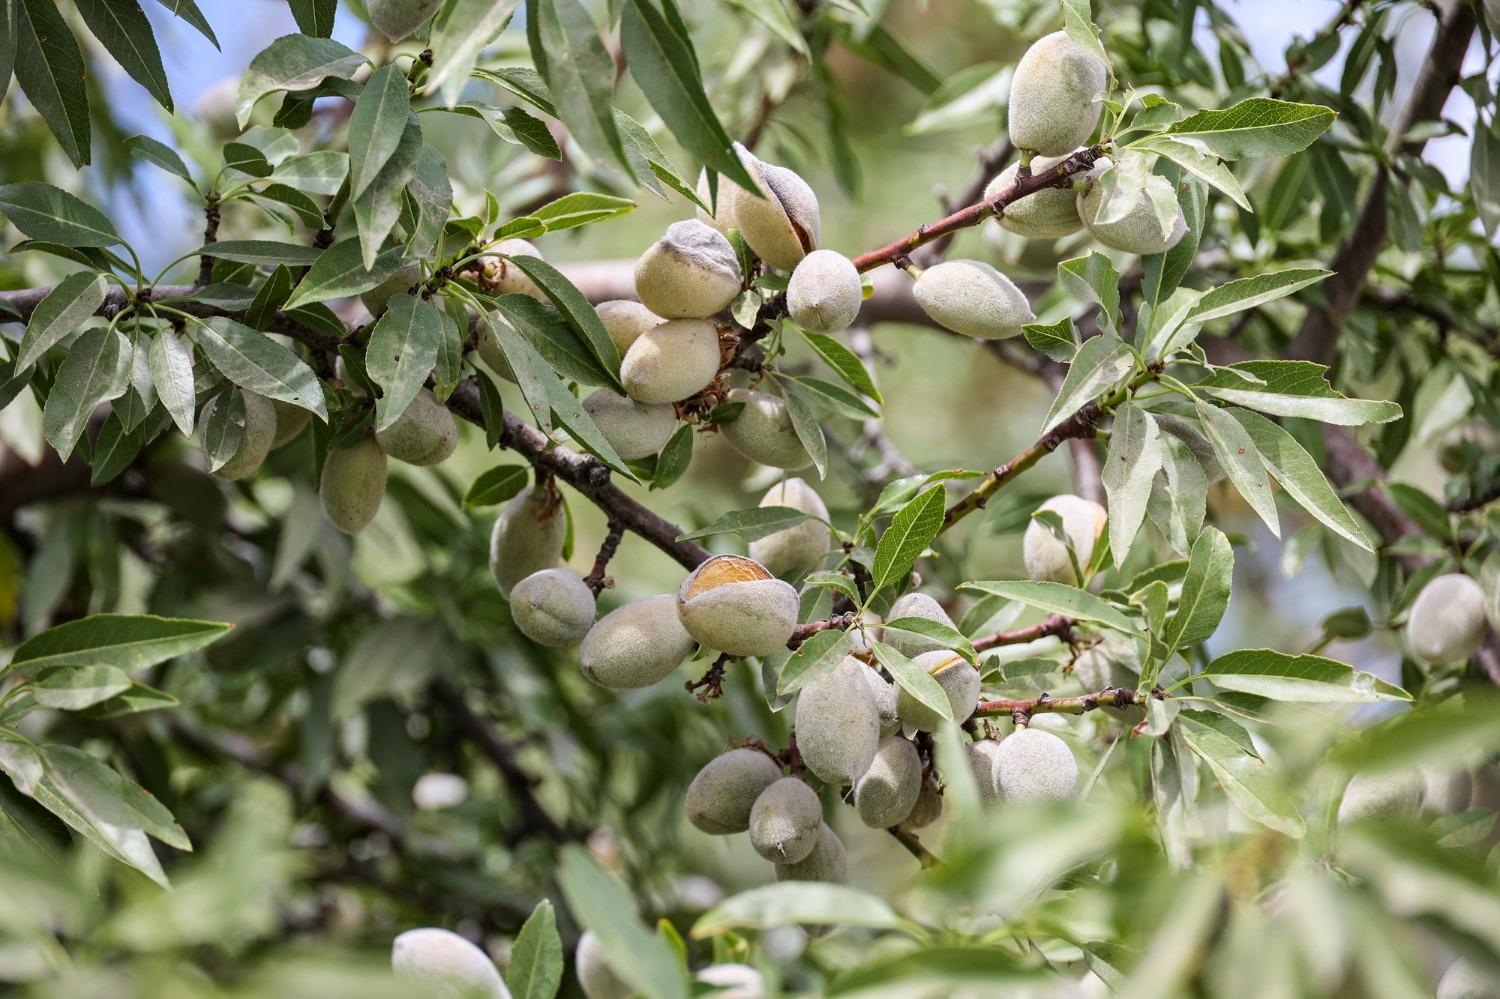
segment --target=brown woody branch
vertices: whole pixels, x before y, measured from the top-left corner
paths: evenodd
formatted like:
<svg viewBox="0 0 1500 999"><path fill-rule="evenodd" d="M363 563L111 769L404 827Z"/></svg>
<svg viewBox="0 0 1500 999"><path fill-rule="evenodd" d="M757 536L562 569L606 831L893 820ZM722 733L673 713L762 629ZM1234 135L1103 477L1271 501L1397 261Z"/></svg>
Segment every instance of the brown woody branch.
<svg viewBox="0 0 1500 999"><path fill-rule="evenodd" d="M787 648L793 650L798 648L814 635L822 631L835 630L843 631L853 625L858 615L853 612L846 612L826 619L806 623L798 626L787 643Z"/></svg>
<svg viewBox="0 0 1500 999"><path fill-rule="evenodd" d="M613 580L606 575L608 564L617 551L623 536L625 525L614 520L609 520L607 528L607 534L600 547L589 575L584 578L584 582L597 597L602 590L613 585Z"/></svg>
<svg viewBox="0 0 1500 999"><path fill-rule="evenodd" d="M1095 145L1072 154L1064 160L1048 170L1019 177L1010 187L998 193L992 198L969 205L935 222L921 225L910 234L887 245L854 258L853 262L859 271L865 271L909 257L912 252L929 243L1002 214L1005 207L1022 198L1045 189L1071 186L1074 177L1088 171L1105 152L1103 145Z"/></svg>
<svg viewBox="0 0 1500 999"><path fill-rule="evenodd" d="M1056 636L1072 644L1074 620L1058 614L1048 614L1040 623L1023 628L999 632L976 639L971 643L976 651L984 651L1001 646L1026 643L1050 636Z"/></svg>
<svg viewBox="0 0 1500 999"><path fill-rule="evenodd" d="M1125 688L1111 687L1099 691L1066 698L1053 698L1045 692L1027 699L993 699L980 701L974 713L974 717L1007 716L1021 723L1038 713L1081 714L1106 706L1125 707L1139 703L1140 699L1135 691Z"/></svg>

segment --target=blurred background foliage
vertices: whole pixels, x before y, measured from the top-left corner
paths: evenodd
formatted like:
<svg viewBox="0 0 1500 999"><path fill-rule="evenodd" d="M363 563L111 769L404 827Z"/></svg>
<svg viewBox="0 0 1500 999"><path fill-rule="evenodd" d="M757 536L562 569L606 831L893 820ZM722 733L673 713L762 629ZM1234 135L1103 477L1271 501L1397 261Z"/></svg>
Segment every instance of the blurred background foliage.
<svg viewBox="0 0 1500 999"><path fill-rule="evenodd" d="M125 475L95 492L43 454L39 413L24 395L0 414L0 622L9 643L88 612L146 612L235 623L235 632L210 648L153 668L147 681L182 700L181 709L99 724L58 713L27 720L51 741L80 746L131 773L176 814L200 851L170 858L171 893L83 847L6 784L0 801L25 827L0 850L0 981L29 982L37 995L381 994L389 938L413 924L446 925L483 941L500 960L537 899L552 896L573 939L555 877L560 847L579 842L636 888L643 915L687 930L702 911L770 876L744 842L702 836L681 819L682 788L730 736L784 744L788 719L768 709L756 674L736 663L722 701L703 705L672 682L620 697L587 684L570 659L520 637L485 568L491 510L463 508L468 483L505 456L464 425L458 455L435 470L394 465L387 504L353 543L321 520L304 440L277 452L252 483L216 483L189 443L164 439ZM1087 775L1109 755L1123 758L1079 806L972 821L941 875L914 888L919 864L893 840L840 813L853 882L935 928L917 938L847 929L815 942L795 928L693 943L695 961L749 956L789 988L816 989L840 972L892 962L900 995L1052 987L1036 965L1007 957L969 968L941 948L963 940L1068 934L1042 953L1068 976L1140 966L1131 994L1283 995L1420 995L1452 952L1495 962L1500 902L1489 848L1499 787L1488 766L1444 853L1398 827L1362 830L1333 856L1330 810L1350 761L1469 767L1500 748L1494 705L1470 691L1443 724L1360 738L1371 718L1310 715L1255 729L1315 831L1299 844L1243 822L1220 798L1191 833L1205 863L1191 873L1170 868L1139 805L1152 748L1096 714L1060 724ZM1217 199L1191 283L1201 288L1278 263L1326 263L1353 228L1372 172L1389 166L1392 248L1379 258L1376 286L1343 318L1338 383L1348 394L1400 401L1410 418L1367 439L1392 476L1439 500L1467 497L1500 475L1497 397L1495 202L1500 193L1489 22L1475 34L1463 77L1419 154L1379 152L1423 68L1435 21L1426 4L1382 1L1237 3L1102 3L1094 13L1121 78L1200 108L1260 93L1335 107L1340 122L1302 157L1252 162L1240 172L1256 216ZM792 4L808 32L838 36L814 68L736 3L683 3L716 107L733 135L759 129L761 156L798 168L821 194L826 245L854 254L939 215L1003 132L1007 69L1033 39L1059 26L1055 3L1014 0ZM148 5L178 114L170 117L92 41L69 3L59 4L87 55L93 166L77 172L32 106L13 89L0 109L1 181L46 179L103 206L152 267L198 245L201 209L175 180L127 155L124 138L140 132L166 140L201 172L218 168L214 90L294 22L286 3L204 1L220 50L163 6ZM870 331L887 406L879 437L830 427L834 467L824 493L837 523L853 520L887 476L919 468L990 467L1032 440L1052 391L984 346L925 326L886 323ZM1233 603L1209 649L1315 647L1412 689L1413 675L1392 632L1407 581L1309 522L1278 542L1225 490L1213 493L1214 522L1243 538ZM685 211L584 165L575 173L497 138L481 121L432 115L424 133L448 158L461 211L493 194L511 215L562 189L611 190L640 202L633 215L545 239L541 249L558 262L629 258ZM1020 531L1041 498L1070 488L1069 458L1061 451L923 563L933 583L1017 575ZM772 480L709 434L687 476L665 491L632 493L686 529L752 504ZM991 225L961 235L955 254L990 259L1013 277L1045 281L1078 247L1012 240ZM626 537L602 607L676 588L682 570L639 538ZM1218 333L1252 356L1282 356L1302 309L1286 301ZM37 253L0 256L0 286L55 282L67 267ZM605 530L602 513L574 501L571 567L586 573ZM340 5L333 37L374 54L387 48L354 3ZM520 17L485 56L487 65L527 61ZM348 105L328 101L305 131L310 146L338 130ZM220 238L262 235L273 227L244 214L227 221ZM1044 320L1079 310L1055 291L1036 303ZM618 102L645 122L650 110L628 82ZM1445 550L1431 537L1405 539L1406 551ZM879 440L910 465L880 466ZM1066 873L1068 892L1042 891Z"/></svg>

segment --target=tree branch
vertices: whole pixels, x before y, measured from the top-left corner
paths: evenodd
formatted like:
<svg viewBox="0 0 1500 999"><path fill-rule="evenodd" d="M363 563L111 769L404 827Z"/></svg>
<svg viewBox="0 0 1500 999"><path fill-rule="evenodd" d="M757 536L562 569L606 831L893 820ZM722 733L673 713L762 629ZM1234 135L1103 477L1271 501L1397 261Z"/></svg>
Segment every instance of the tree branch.
<svg viewBox="0 0 1500 999"><path fill-rule="evenodd" d="M1072 154L1049 170L1018 177L1016 182L990 199L971 204L933 223L925 223L908 235L885 246L858 256L853 261L858 271L867 271L908 256L915 250L959 230L977 225L989 218L1002 214L1006 206L1040 190L1070 186L1074 176L1087 172L1105 152L1103 145L1095 145Z"/></svg>
<svg viewBox="0 0 1500 999"><path fill-rule="evenodd" d="M1050 636L1055 636L1072 643L1074 620L1058 614L1048 614L1042 621L1034 625L1023 628L999 632L976 639L971 643L977 652L1012 644L1022 644Z"/></svg>
<svg viewBox="0 0 1500 999"><path fill-rule="evenodd" d="M1320 286L1327 304L1310 308L1286 352L1286 357L1332 363L1339 331L1339 320L1353 308L1379 253L1385 248L1388 229L1387 189L1390 175L1383 165L1377 169L1355 225L1329 267L1336 273ZM1385 150L1388 158L1398 153L1419 154L1426 144L1426 137L1407 139L1407 133L1420 122L1438 118L1452 88L1458 83L1462 62L1476 25L1472 5L1464 0L1448 0L1440 12L1437 30L1420 74L1408 100L1388 135Z"/></svg>
<svg viewBox="0 0 1500 999"><path fill-rule="evenodd" d="M972 717L1009 716L1021 723L1038 713L1081 714L1107 706L1124 707L1140 703L1136 691L1125 688L1111 687L1096 692L1065 698L1053 698L1046 693L1025 699L996 699L980 701Z"/></svg>

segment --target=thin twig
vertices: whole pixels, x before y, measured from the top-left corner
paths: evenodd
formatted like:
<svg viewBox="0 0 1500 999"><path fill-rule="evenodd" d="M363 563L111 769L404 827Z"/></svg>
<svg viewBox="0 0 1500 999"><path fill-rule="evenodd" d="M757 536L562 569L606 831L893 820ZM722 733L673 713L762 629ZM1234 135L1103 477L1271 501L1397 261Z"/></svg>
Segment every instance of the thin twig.
<svg viewBox="0 0 1500 999"><path fill-rule="evenodd" d="M1023 628L999 632L973 640L972 644L975 651L984 651L1001 646L1026 643L1050 636L1057 636L1072 645L1074 620L1058 614L1048 614L1040 623Z"/></svg>
<svg viewBox="0 0 1500 999"><path fill-rule="evenodd" d="M1103 145L1095 145L1072 154L1049 170L1019 178L1012 185L989 199L979 201L934 222L921 225L910 234L885 246L856 257L853 262L859 271L865 271L909 257L913 251L944 236L978 224L1003 212L1004 208L1020 199L1045 189L1071 186L1074 177L1088 171L1105 152Z"/></svg>
<svg viewBox="0 0 1500 999"><path fill-rule="evenodd" d="M613 586L613 578L606 576L608 564L616 553L621 542L625 528L624 524L611 519L608 524L607 533L599 549L591 571L583 580L597 597L602 590Z"/></svg>

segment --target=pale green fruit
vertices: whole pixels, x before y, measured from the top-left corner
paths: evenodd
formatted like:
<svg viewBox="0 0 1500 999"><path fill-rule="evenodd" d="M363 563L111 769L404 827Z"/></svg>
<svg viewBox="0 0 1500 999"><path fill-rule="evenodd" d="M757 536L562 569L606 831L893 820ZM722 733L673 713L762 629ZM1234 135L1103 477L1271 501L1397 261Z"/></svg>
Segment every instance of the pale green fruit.
<svg viewBox="0 0 1500 999"><path fill-rule="evenodd" d="M1043 803L1064 801L1073 797L1077 790L1079 775L1076 759L1067 744L1055 734L1032 728L1020 729L1001 741L996 769L998 789L1007 804Z"/></svg>
<svg viewBox="0 0 1500 999"><path fill-rule="evenodd" d="M688 399L709 385L718 373L721 359L718 335L713 324L701 319L677 319L664 322L640 335L623 356L620 375L627 395L640 403L672 403Z"/></svg>
<svg viewBox="0 0 1500 999"><path fill-rule="evenodd" d="M1062 520L1064 532L1068 537L1080 569L1086 571L1095 546L1102 535L1107 519L1107 511L1100 504L1069 494L1053 496L1038 508L1057 514ZM1059 582L1077 586L1081 581L1074 570L1068 548L1047 524L1032 518L1023 535L1023 560L1029 577L1034 580Z"/></svg>
<svg viewBox="0 0 1500 999"><path fill-rule="evenodd" d="M260 468L272 447L276 432L276 412L270 401L264 397L248 391L240 391L239 395L243 400L243 420L240 441L233 454L225 464L210 474L224 481L237 481L251 476ZM206 426L212 413L218 406L230 404L233 392L224 392L216 396L205 405L199 422Z"/></svg>
<svg viewBox="0 0 1500 999"><path fill-rule="evenodd" d="M551 301L531 278L509 260L498 258L490 258L495 274L496 294L518 293L526 295L544 303ZM491 247L493 251L511 256L529 256L541 259L542 255L532 243L523 239L506 239Z"/></svg>
<svg viewBox="0 0 1500 999"><path fill-rule="evenodd" d="M572 645L582 640L593 624L596 611L596 599L594 593L578 574L569 569L560 567L539 570L522 579L512 588L509 599L513 621L521 632L533 641L545 646L556 647Z"/></svg>
<svg viewBox="0 0 1500 999"><path fill-rule="evenodd" d="M1461 958L1452 963L1444 973L1437 986L1436 999L1500 999L1500 980L1480 969L1465 959Z"/></svg>
<svg viewBox="0 0 1500 999"><path fill-rule="evenodd" d="M818 796L806 782L796 777L784 777L767 787L755 801L750 813L748 829L751 845L763 858L776 863L795 863L806 859L816 845L822 822L822 808Z"/></svg>
<svg viewBox="0 0 1500 999"><path fill-rule="evenodd" d="M744 457L768 466L790 470L805 468L812 464L812 458L798 436L784 400L778 396L743 388L734 388L726 397L726 403L742 403L744 407L735 420L717 425L726 441Z"/></svg>
<svg viewBox="0 0 1500 999"><path fill-rule="evenodd" d="M720 555L707 560L685 578L678 591L677 608L683 625L696 641L708 648L735 656L768 656L784 651L796 627L799 610L797 590L784 581L777 579L763 566L752 559L736 555Z"/></svg>
<svg viewBox="0 0 1500 999"><path fill-rule="evenodd" d="M420 928L401 933L393 940L391 961L393 970L398 976L420 983L425 996L484 996L496 999L510 999L510 993L494 963L486 953L465 938L441 928Z"/></svg>
<svg viewBox="0 0 1500 999"><path fill-rule="evenodd" d="M594 932L590 930L580 936L575 953L575 972L586 999L628 999L636 994L636 990L617 974L608 963L603 946Z"/></svg>
<svg viewBox="0 0 1500 999"><path fill-rule="evenodd" d="M579 653L582 670L587 677L603 686L619 690L643 688L658 682L668 676L692 654L696 642L683 627L678 616L675 597L665 594L639 600L623 605L597 621L584 637Z"/></svg>
<svg viewBox="0 0 1500 999"><path fill-rule="evenodd" d="M670 440L677 426L676 412L670 404L642 404L601 387L584 399L583 406L606 439L622 459L632 461L658 453Z"/></svg>
<svg viewBox="0 0 1500 999"><path fill-rule="evenodd" d="M414 397L405 410L389 427L375 433L381 449L390 457L414 466L428 466L438 464L451 456L457 446L457 425L452 413L435 399L430 390L424 388Z"/></svg>
<svg viewBox="0 0 1500 999"><path fill-rule="evenodd" d="M642 304L652 312L666 319L683 318L706 318L726 308L741 291L741 273L734 249L724 235L703 222L693 219L672 223L662 237L642 254L635 268L635 287Z"/></svg>
<svg viewBox="0 0 1500 999"><path fill-rule="evenodd" d="M1004 339L1020 334L1024 325L1035 321L1035 316L1025 296L1012 281L989 264L979 260L950 260L923 270L914 283L913 294L923 311L941 326L964 335L981 339Z"/></svg>
<svg viewBox="0 0 1500 999"><path fill-rule="evenodd" d="M1103 62L1070 39L1065 31L1057 31L1040 39L1029 48L1017 65L1012 79L1008 107L1009 138L1017 149L1050 156L1063 156L1085 142L1098 124L1103 105L1099 101L1108 84L1108 69Z"/></svg>
<svg viewBox="0 0 1500 999"><path fill-rule="evenodd" d="M237 104L239 89L239 77L232 76L221 80L205 89L194 104L194 114L201 121L219 138L228 141L241 133L237 118Z"/></svg>
<svg viewBox="0 0 1500 999"><path fill-rule="evenodd" d="M276 429L271 445L273 450L295 439L307 426L312 416L311 412L297 405L274 399L270 400L276 416Z"/></svg>
<svg viewBox="0 0 1500 999"><path fill-rule="evenodd" d="M1112 636L1084 649L1073 662L1073 674L1088 694L1110 688L1136 689L1139 684L1139 659L1133 640ZM1138 704L1125 708L1106 706L1102 709L1112 717L1132 725L1144 718L1145 708Z"/></svg>
<svg viewBox="0 0 1500 999"><path fill-rule="evenodd" d="M1139 192L1124 217L1115 221L1101 222L1096 220L1104 199L1104 185L1095 179L1077 197L1078 214L1095 239L1107 247L1144 256L1162 253L1176 245L1186 233L1186 220L1179 205L1168 232L1163 234L1152 198L1144 188ZM1145 183L1176 203L1176 196L1170 182L1159 176L1151 176Z"/></svg>
<svg viewBox="0 0 1500 999"><path fill-rule="evenodd" d="M942 816L942 796L933 780L929 778L923 781L916 803L902 824L905 829L920 829L932 825Z"/></svg>
<svg viewBox="0 0 1500 999"><path fill-rule="evenodd" d="M898 694L896 685L886 680L872 668L863 668L862 673L866 679L876 706L879 718L879 734L881 739L885 739L895 734L900 729L900 721L898 709Z"/></svg>
<svg viewBox="0 0 1500 999"><path fill-rule="evenodd" d="M879 745L880 717L868 682L859 672L869 668L847 656L830 672L806 685L799 694L795 714L795 727L799 753L808 770L825 782L836 785L852 784L867 770Z"/></svg>
<svg viewBox="0 0 1500 999"><path fill-rule="evenodd" d="M811 252L797 264L788 282L786 300L789 315L794 323L806 330L821 333L834 333L848 328L857 317L862 301L862 288L859 274L850 260L835 251L823 249Z"/></svg>
<svg viewBox="0 0 1500 999"><path fill-rule="evenodd" d="M408 292L422 281L422 271L419 263L411 262L403 266L394 274L373 288L361 293L360 300L372 317L379 318L386 310L391 298Z"/></svg>
<svg viewBox="0 0 1500 999"><path fill-rule="evenodd" d="M763 975L758 970L745 964L723 963L709 966L697 972L694 978L699 982L710 986L715 990L711 993L712 999L765 999L766 989Z"/></svg>
<svg viewBox="0 0 1500 999"><path fill-rule="evenodd" d="M1462 767L1447 769L1422 767L1423 783L1422 809L1426 812L1441 815L1450 815L1466 810L1473 796L1473 780L1469 771Z"/></svg>
<svg viewBox="0 0 1500 999"><path fill-rule="evenodd" d="M696 184L696 192L701 202L716 209L712 215L702 207L695 208L695 217L727 236L736 228L733 211L733 190L736 186L721 174L717 182L717 198L715 199L709 188L707 169L702 169Z"/></svg>
<svg viewBox="0 0 1500 999"><path fill-rule="evenodd" d="M820 212L816 195L807 183L792 170L762 162L738 146L748 171L757 182L764 197L731 186L733 217L746 243L756 255L774 269L789 271L817 246L820 238Z"/></svg>
<svg viewBox="0 0 1500 999"><path fill-rule="evenodd" d="M566 516L562 504L551 490L533 485L523 490L506 505L496 522L491 534L489 567L501 595L509 599L512 588L522 579L542 569L554 567L561 562L567 529Z"/></svg>
<svg viewBox="0 0 1500 999"><path fill-rule="evenodd" d="M1028 195L1005 207L997 222L1004 229L1030 239L1056 239L1076 232L1084 227L1078 212L1076 195L1071 186L1060 188L1047 188ZM1011 187L1018 177L1019 164L1014 162L989 182L984 192L984 199L990 200ZM1063 161L1067 156L1037 156L1031 163L1031 174L1043 174Z"/></svg>
<svg viewBox="0 0 1500 999"><path fill-rule="evenodd" d="M1466 660L1476 652L1483 642L1487 627L1483 589L1473 578L1459 573L1450 573L1435 577L1425 585L1411 605L1405 627L1406 646L1414 659L1435 665Z"/></svg>
<svg viewBox="0 0 1500 999"><path fill-rule="evenodd" d="M1365 820L1410 820L1416 818L1421 805L1425 784L1420 770L1414 767L1390 772L1356 774L1345 786L1337 813L1337 822L1344 823Z"/></svg>
<svg viewBox="0 0 1500 999"><path fill-rule="evenodd" d="M326 456L321 478L320 495L325 514L338 529L348 534L356 534L365 528L378 512L385 493L388 467L387 458L372 435L366 435L349 447L330 449Z"/></svg>
<svg viewBox="0 0 1500 999"><path fill-rule="evenodd" d="M596 313L622 358L633 343L643 334L661 324L665 320L639 302L631 300L610 300L598 304L595 308Z"/></svg>
<svg viewBox="0 0 1500 999"><path fill-rule="evenodd" d="M777 881L814 881L842 883L847 881L847 856L843 843L828 825L822 823L814 849L802 861L794 863L776 863L775 868Z"/></svg>
<svg viewBox="0 0 1500 999"><path fill-rule="evenodd" d="M924 593L910 592L894 601L886 616L886 620L895 621L904 617L915 617L935 622L951 628L955 627L953 620L934 598ZM913 658L924 653L949 650L937 640L893 631L883 637L886 643L908 657Z"/></svg>
<svg viewBox="0 0 1500 999"><path fill-rule="evenodd" d="M915 806L922 785L922 767L918 752L911 742L897 735L882 741L869 767L855 784L854 795L855 808L862 821L871 828L889 828L902 822Z"/></svg>
<svg viewBox="0 0 1500 999"><path fill-rule="evenodd" d="M724 835L746 831L750 825L753 806L766 790L784 778L782 767L761 750L737 747L717 756L700 770L689 785L685 797L685 808L688 819L698 830L715 835Z"/></svg>
<svg viewBox="0 0 1500 999"><path fill-rule="evenodd" d="M791 571L813 565L825 556L833 545L832 535L827 523L829 516L827 508L816 492L801 478L789 478L772 486L759 503L760 507L787 507L807 514L810 518L795 526L750 542L749 555L776 575L781 577Z"/></svg>
<svg viewBox="0 0 1500 999"><path fill-rule="evenodd" d="M980 684L980 674L974 667L957 654L944 650L938 650L917 655L912 661L936 680L946 694L955 723L962 724L972 715L977 706ZM903 726L910 730L936 731L944 722L940 715L901 688L897 694L897 712Z"/></svg>
<svg viewBox="0 0 1500 999"><path fill-rule="evenodd" d="M987 805L999 803L1002 799L999 781L1000 743L990 739L982 739L968 744L967 751L969 762L981 803Z"/></svg>

